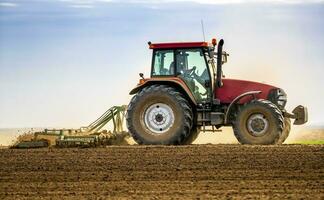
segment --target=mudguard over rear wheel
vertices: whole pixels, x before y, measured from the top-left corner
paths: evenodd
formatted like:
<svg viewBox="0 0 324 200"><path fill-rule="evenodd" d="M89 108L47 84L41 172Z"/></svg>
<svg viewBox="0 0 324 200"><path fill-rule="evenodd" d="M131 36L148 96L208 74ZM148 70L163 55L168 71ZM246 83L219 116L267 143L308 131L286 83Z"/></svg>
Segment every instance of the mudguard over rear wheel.
<svg viewBox="0 0 324 200"><path fill-rule="evenodd" d="M282 134L284 126L284 119L281 112L276 105L269 101L260 99L261 100L255 100L243 106L238 112L236 120L233 125L234 134L238 140L241 144L253 144L262 145L277 144Z"/></svg>
<svg viewBox="0 0 324 200"><path fill-rule="evenodd" d="M126 118L127 126L131 135L138 144L161 144L168 145L183 144L185 140L189 135L192 128L193 118L191 107L186 99L174 88L164 85L153 85L145 88L135 95L128 106L127 114Z"/></svg>

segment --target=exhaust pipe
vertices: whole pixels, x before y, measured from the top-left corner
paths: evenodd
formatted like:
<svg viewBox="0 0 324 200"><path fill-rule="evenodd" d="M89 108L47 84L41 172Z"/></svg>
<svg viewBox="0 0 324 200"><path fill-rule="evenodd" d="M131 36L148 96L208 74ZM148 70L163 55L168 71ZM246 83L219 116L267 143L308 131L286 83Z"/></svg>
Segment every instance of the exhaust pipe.
<svg viewBox="0 0 324 200"><path fill-rule="evenodd" d="M224 41L222 38L218 44L217 51L217 76L216 83L218 88L222 87L223 83L222 82L222 56Z"/></svg>

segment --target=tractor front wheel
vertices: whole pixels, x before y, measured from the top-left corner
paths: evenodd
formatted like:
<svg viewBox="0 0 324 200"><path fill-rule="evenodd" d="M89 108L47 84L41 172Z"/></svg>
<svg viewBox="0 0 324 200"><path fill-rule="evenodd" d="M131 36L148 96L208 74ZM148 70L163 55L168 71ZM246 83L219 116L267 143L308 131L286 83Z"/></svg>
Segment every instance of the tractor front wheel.
<svg viewBox="0 0 324 200"><path fill-rule="evenodd" d="M153 85L145 88L135 95L128 106L126 121L130 133L134 139L139 144L159 144L168 145L183 144L184 140L188 137L192 127L193 119L191 107L186 99L174 88L164 85Z"/></svg>
<svg viewBox="0 0 324 200"><path fill-rule="evenodd" d="M281 112L276 105L269 101L259 99L261 100L255 100L245 105L239 109L236 120L233 125L234 133L236 137L241 144L253 144L262 145L277 144L282 134L284 126L284 119Z"/></svg>
<svg viewBox="0 0 324 200"><path fill-rule="evenodd" d="M290 118L285 117L284 120L284 127L283 132L280 138L277 143L277 144L281 144L285 142L284 141L288 138L291 128L291 122Z"/></svg>

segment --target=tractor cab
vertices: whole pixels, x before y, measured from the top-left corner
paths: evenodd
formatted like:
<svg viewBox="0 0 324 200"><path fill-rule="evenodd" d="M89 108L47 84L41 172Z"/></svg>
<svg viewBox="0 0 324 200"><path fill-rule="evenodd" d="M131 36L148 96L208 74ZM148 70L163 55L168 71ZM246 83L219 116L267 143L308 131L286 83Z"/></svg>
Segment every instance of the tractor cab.
<svg viewBox="0 0 324 200"><path fill-rule="evenodd" d="M202 42L174 43L157 43L153 44L149 42L149 46L153 51L152 63L151 78L166 78L175 77L180 78L189 89L197 103L211 102L213 98L213 92L215 87L217 70L216 69L214 58L216 54L214 51L216 43L214 38L212 43ZM226 53L222 55L226 55Z"/></svg>

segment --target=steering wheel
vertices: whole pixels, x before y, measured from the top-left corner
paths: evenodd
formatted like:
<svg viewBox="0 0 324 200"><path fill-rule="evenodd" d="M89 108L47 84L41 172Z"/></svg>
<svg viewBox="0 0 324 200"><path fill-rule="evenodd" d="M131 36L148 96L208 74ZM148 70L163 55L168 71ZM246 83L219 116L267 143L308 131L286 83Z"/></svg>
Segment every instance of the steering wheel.
<svg viewBox="0 0 324 200"><path fill-rule="evenodd" d="M186 70L183 71L183 76L195 80L200 84L203 86L205 83L204 84L204 79L200 78L202 77L196 74L196 66L194 66L190 69ZM200 95L203 96L207 94L208 93L207 89L205 93L201 93L199 92ZM206 70L205 68L205 72L204 70L203 74L208 72Z"/></svg>
<svg viewBox="0 0 324 200"><path fill-rule="evenodd" d="M186 70L184 70L184 76L193 78L196 74L195 72L196 68L196 66L194 66L190 69Z"/></svg>

